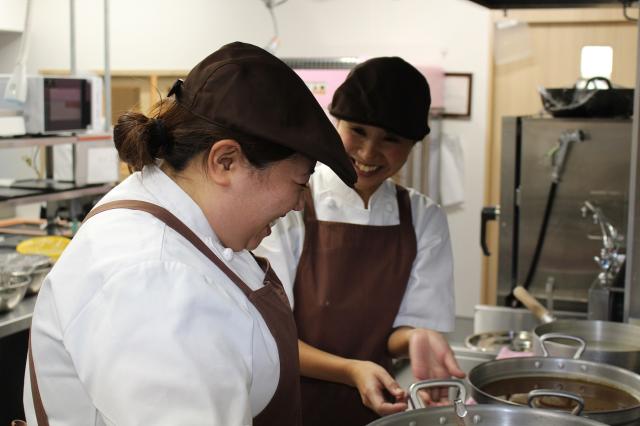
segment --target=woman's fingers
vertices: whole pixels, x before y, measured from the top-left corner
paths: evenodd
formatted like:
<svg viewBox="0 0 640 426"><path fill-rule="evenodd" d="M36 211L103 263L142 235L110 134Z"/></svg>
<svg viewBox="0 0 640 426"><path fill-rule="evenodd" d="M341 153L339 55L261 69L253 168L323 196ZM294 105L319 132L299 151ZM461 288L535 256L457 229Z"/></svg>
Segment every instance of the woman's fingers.
<svg viewBox="0 0 640 426"><path fill-rule="evenodd" d="M406 393L386 370L377 364L369 362L362 362L357 365L356 383L363 402L366 406L382 416L404 411L408 408L406 401Z"/></svg>
<svg viewBox="0 0 640 426"><path fill-rule="evenodd" d="M403 399L399 401L396 395L396 402L385 400L383 389L381 382L378 382L377 385L367 390L363 401L365 405L377 413L382 416L404 411L408 408L407 404ZM395 394L399 394L396 390ZM390 389L389 392L393 394Z"/></svg>
<svg viewBox="0 0 640 426"><path fill-rule="evenodd" d="M378 378L388 392L394 397L396 401L405 401L407 397L406 391L400 387L400 386L394 378L383 369L380 373Z"/></svg>
<svg viewBox="0 0 640 426"><path fill-rule="evenodd" d="M386 402L382 402L374 411L381 416L384 416L400 412L406 411L408 407L407 402L398 402L394 403Z"/></svg>
<svg viewBox="0 0 640 426"><path fill-rule="evenodd" d="M451 375L458 378L464 378L466 375L461 369L458 364L453 353L451 352L446 355L444 360L446 368Z"/></svg>

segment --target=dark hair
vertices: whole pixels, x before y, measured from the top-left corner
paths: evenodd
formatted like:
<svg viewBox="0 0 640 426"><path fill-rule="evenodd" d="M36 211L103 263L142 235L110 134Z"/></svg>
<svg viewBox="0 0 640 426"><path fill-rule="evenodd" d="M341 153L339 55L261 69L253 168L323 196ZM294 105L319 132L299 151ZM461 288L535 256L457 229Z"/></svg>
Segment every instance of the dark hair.
<svg viewBox="0 0 640 426"><path fill-rule="evenodd" d="M222 139L235 139L239 144L243 153L251 165L261 170L271 163L285 159L295 154L294 150L281 145L261 140L255 140L235 134L231 131L199 118L181 106L173 99L164 99L153 107L151 115L155 113L156 119L138 112L130 111L122 114L114 127L114 142L120 158L124 162L134 171L140 171L145 165L154 164L156 159L161 159L176 171L182 171L195 156L210 149L213 144Z"/></svg>

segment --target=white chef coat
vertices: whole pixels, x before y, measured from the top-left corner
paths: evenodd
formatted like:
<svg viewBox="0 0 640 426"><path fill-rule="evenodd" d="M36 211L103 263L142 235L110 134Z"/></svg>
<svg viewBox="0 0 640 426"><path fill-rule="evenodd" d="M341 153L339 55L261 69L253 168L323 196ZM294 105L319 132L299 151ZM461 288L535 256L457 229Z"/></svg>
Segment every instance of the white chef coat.
<svg viewBox="0 0 640 426"><path fill-rule="evenodd" d="M452 252L446 216L439 206L423 194L408 188L417 243L417 253L400 307L394 322L394 327L406 326L427 328L443 332L453 331L455 317ZM312 176L309 183L318 220L376 226L399 225L399 214L395 185L390 179L385 181L369 199L369 208L365 208L362 200L356 191L344 184L329 167L319 164ZM302 212L292 211L272 228L272 233L254 252L260 256L267 257L282 282L293 307L293 285L304 242L305 230Z"/></svg>
<svg viewBox="0 0 640 426"><path fill-rule="evenodd" d="M114 210L101 213L84 224L47 277L38 297L32 324L32 347L40 391L51 426L126 425L249 425L274 395L279 377L279 360L276 344L262 317L238 287L208 259L179 234L149 213L129 210ZM100 203L121 199L146 200L168 209L189 227L254 290L262 286L264 274L248 251L235 252L222 246L199 207L183 190L157 167L152 166L132 175L106 195ZM24 402L29 424L36 424L28 372L25 379Z"/></svg>

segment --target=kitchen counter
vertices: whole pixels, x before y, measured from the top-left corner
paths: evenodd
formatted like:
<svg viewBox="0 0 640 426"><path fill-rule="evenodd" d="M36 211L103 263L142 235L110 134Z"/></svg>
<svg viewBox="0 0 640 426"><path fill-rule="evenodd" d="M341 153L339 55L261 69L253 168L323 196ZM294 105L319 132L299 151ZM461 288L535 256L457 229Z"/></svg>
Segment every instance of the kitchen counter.
<svg viewBox="0 0 640 426"><path fill-rule="evenodd" d="M29 329L33 312L37 297L31 296L22 300L12 311L0 314L0 339L18 332Z"/></svg>

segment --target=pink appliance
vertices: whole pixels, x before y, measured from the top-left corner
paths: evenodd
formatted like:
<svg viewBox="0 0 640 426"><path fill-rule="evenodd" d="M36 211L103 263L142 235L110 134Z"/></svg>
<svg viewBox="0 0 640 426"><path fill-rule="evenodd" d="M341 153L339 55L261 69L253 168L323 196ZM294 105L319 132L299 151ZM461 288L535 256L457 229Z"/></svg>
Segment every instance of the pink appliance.
<svg viewBox="0 0 640 426"><path fill-rule="evenodd" d="M288 64L305 82L324 110L327 111L334 92L345 79L352 68L365 59L346 57L344 58L283 58L284 62ZM435 110L443 109L444 99L444 71L441 67L417 65L413 65L424 74L429 82L432 100L431 108Z"/></svg>

